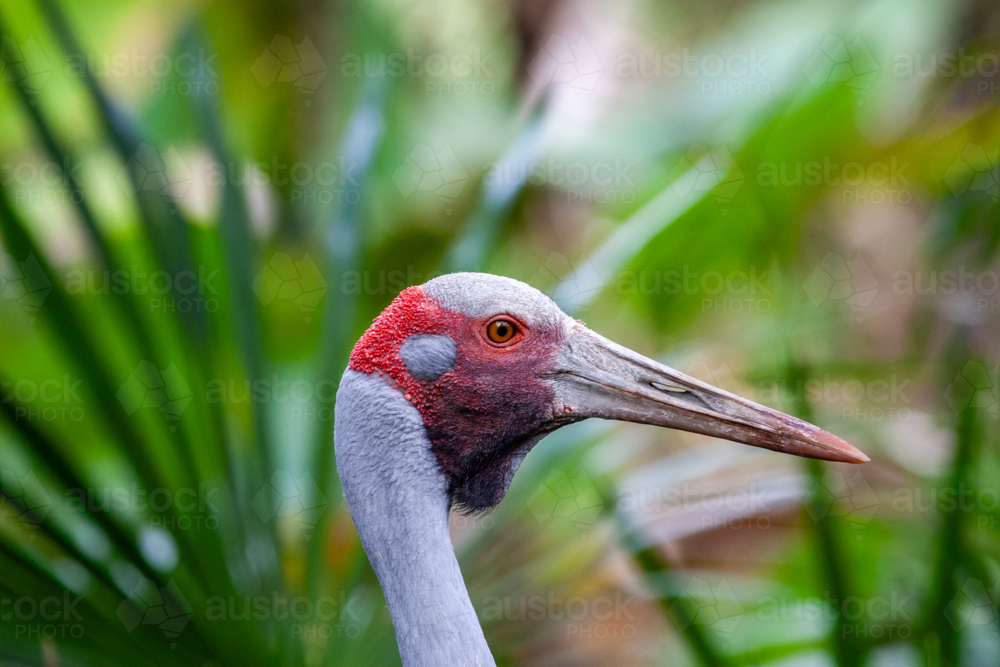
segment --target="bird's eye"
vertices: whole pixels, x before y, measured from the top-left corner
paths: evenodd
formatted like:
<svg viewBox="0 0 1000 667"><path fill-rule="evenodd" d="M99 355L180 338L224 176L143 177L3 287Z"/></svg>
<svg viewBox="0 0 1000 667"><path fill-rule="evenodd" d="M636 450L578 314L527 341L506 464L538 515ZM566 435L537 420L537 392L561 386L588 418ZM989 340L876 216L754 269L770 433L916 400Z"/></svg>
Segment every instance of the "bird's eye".
<svg viewBox="0 0 1000 667"><path fill-rule="evenodd" d="M517 328L511 321L504 319L497 319L490 322L487 326L487 335L490 341L494 343L501 344L509 342L517 332Z"/></svg>

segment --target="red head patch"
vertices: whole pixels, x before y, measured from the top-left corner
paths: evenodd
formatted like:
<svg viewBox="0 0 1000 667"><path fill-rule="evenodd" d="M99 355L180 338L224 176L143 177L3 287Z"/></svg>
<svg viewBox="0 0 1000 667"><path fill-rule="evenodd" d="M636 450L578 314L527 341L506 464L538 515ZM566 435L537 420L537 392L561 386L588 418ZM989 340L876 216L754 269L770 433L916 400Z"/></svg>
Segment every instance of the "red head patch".
<svg viewBox="0 0 1000 667"><path fill-rule="evenodd" d="M485 318L473 318L443 307L417 286L404 290L374 322L352 351L349 368L357 371L384 375L420 411L432 448L449 483L452 498L468 509L483 509L497 505L504 495L517 464L530 447L549 430L545 427L552 415L554 392L542 375L554 367L554 357L563 339L562 328L551 325L528 326L511 313L498 312ZM411 373L399 352L404 342L415 334L446 335L454 341L457 358L453 368L431 381L420 381ZM500 344L491 340L489 326L501 316L514 325L517 334ZM494 323L493 338L497 338L497 328ZM501 327L500 334L510 334Z"/></svg>

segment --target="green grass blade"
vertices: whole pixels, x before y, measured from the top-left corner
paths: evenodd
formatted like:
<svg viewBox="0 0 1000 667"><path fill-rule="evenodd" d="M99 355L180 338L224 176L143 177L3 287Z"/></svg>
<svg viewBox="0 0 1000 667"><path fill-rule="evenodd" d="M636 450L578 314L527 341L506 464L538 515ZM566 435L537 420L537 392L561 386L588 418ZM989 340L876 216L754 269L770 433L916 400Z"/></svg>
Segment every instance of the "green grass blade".
<svg viewBox="0 0 1000 667"><path fill-rule="evenodd" d="M843 601L849 598L851 587L848 579L844 553L838 538L836 517L826 516L823 520L814 522L818 550L822 559L823 573L832 597L837 603L834 609L835 623L833 639L834 651L838 664L844 667L857 667L863 663L863 650L851 638L859 635L843 612ZM807 459L806 463L814 489L821 489L826 465L814 459ZM789 386L807 386L808 373L803 365L790 365L788 373ZM803 394L797 391L795 399L795 415L806 421L813 422L811 407ZM808 501L816 505L815 516L824 516L825 512L820 499L814 495Z"/></svg>
<svg viewBox="0 0 1000 667"><path fill-rule="evenodd" d="M93 387L93 395L97 400L109 430L116 435L122 450L150 488L173 488L150 454L151 444L136 428L135 422L127 413L117 397L115 385L97 351L99 347L82 322L76 308L57 280L45 257L25 230L11 207L4 191L0 189L0 226L8 248L17 256L35 258L52 288L46 307L42 310L71 360ZM202 585L213 580L203 569L202 558L197 558L185 531L176 532L181 550L186 555L185 564L194 569ZM177 526L177 516L171 506L166 512Z"/></svg>
<svg viewBox="0 0 1000 667"><path fill-rule="evenodd" d="M363 90L360 103L353 113L344 133L341 150L344 164L358 164L357 184L345 193L344 203L328 227L323 247L327 254L325 264L328 284L338 284L336 277L361 270L362 236L362 204L368 182L371 163L382 140L385 122L385 106L389 97L384 81L376 79L367 83ZM333 289L324 313L323 328L319 350L321 379L339 381L354 343L352 339L358 308L358 295ZM332 487L337 479L334 473L333 432L331 423L328 428L317 429L312 470L318 489L329 497L336 497L340 491ZM309 546L306 580L306 589L316 594L321 574L324 539L314 537ZM317 536L324 536L330 513L324 513L314 529Z"/></svg>
<svg viewBox="0 0 1000 667"><path fill-rule="evenodd" d="M186 272L194 272L194 262L191 248L188 223L179 209L158 191L143 187L139 166L135 158L143 143L143 133L137 121L119 107L106 95L97 81L90 67L83 67L80 71L81 78L95 106L106 133L127 170L142 222L153 252L160 264L170 275L178 276ZM48 24L68 57L81 56L85 53L72 31L56 0L41 0L40 5ZM203 345L207 334L207 316L201 309L192 309L185 313L180 313L180 319L193 339ZM177 281L172 281L171 287L177 300L184 296L177 292Z"/></svg>

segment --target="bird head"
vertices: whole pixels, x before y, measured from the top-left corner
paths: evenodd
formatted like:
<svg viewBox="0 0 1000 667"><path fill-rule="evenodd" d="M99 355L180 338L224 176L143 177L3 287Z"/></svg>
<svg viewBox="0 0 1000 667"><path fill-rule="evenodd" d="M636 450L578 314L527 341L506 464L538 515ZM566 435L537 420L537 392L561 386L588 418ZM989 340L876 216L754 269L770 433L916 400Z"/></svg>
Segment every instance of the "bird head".
<svg viewBox="0 0 1000 667"><path fill-rule="evenodd" d="M840 462L863 463L869 459L850 444L806 422L739 397L695 379L608 340L562 312L545 294L517 280L486 274L456 272L404 290L374 322L355 347L350 358L350 369L383 376L420 412L432 450L447 480L452 501L465 510L481 510L500 503L521 460L542 437L562 426L592 417L649 424L699 433L795 455Z"/></svg>

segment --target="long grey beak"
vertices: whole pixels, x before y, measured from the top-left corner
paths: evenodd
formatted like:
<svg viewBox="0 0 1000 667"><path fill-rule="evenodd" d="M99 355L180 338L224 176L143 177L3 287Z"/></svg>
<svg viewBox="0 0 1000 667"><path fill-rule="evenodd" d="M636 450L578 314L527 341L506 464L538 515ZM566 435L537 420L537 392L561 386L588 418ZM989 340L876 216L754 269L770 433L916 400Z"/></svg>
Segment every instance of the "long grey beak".
<svg viewBox="0 0 1000 667"><path fill-rule="evenodd" d="M795 455L838 462L861 463L870 461L865 454L841 439L809 423L734 395L688 376L621 346L591 331L581 324L573 321L568 327L556 368L549 376L556 390L556 411L571 419L592 417L649 424L693 432Z"/></svg>

